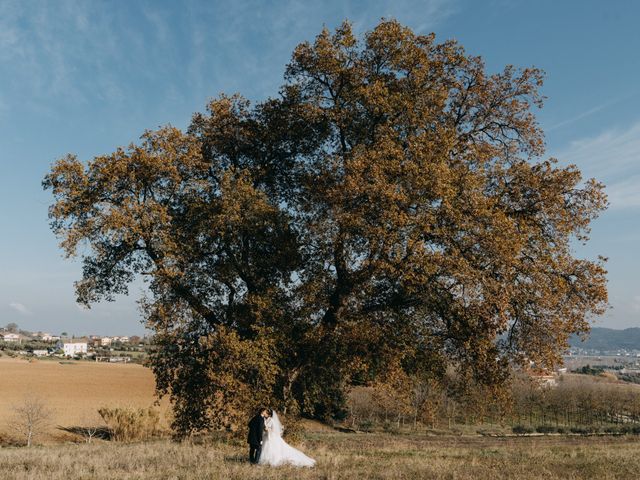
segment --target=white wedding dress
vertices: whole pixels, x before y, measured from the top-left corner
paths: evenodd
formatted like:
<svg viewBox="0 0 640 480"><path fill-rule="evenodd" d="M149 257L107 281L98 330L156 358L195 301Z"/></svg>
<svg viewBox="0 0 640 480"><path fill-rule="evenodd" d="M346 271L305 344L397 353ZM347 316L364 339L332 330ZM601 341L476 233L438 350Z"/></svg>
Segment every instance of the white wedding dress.
<svg viewBox="0 0 640 480"><path fill-rule="evenodd" d="M276 412L273 412L272 417L265 419L265 432L260 456L258 464L274 466L278 466L287 464L295 466L306 467L311 467L315 465L316 461L288 444L283 440L282 435L283 428Z"/></svg>

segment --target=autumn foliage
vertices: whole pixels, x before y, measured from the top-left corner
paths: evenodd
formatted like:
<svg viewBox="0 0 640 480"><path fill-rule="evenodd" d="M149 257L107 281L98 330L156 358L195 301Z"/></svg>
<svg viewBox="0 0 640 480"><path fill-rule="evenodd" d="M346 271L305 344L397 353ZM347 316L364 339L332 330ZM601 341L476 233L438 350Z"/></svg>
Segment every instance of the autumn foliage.
<svg viewBox="0 0 640 480"><path fill-rule="evenodd" d="M572 250L575 240L586 240L590 223L607 205L601 184L581 178L578 168L543 159L543 136L531 109L542 106L540 70L509 67L490 75L479 57L469 56L454 40L438 44L433 35L420 36L395 21L385 21L358 40L347 23L295 48L279 96L254 105L237 94L212 100L205 113L196 113L187 132L169 126L143 134L141 143L83 163L72 155L57 161L43 183L56 197L50 211L52 226L68 256L82 255L85 271L76 285L79 301L87 305L125 292L137 275L148 279L149 293L142 303L147 325L156 332L157 346L151 361L160 393L173 397L178 433L237 425L247 409L264 402L289 412L324 418L343 415L346 395L352 384L391 383L406 375L438 381L450 367L461 377L495 389L507 381L510 365L531 360L541 367L557 365L569 334L589 331L589 316L601 313L607 301L603 260L581 259Z"/></svg>

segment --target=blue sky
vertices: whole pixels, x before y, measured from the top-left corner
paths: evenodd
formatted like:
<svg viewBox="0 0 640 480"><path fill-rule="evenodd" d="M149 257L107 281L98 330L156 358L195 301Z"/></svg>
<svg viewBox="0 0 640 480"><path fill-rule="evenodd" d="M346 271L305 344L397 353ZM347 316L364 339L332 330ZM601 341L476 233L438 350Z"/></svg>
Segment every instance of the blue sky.
<svg viewBox="0 0 640 480"><path fill-rule="evenodd" d="M12 321L27 329L104 334L143 333L135 301L140 289L134 286L131 296L84 311L75 306L72 282L80 277L80 263L63 259L48 225L47 208L52 199L39 185L53 161L71 151L86 160L136 140L144 130L169 123L184 128L193 112L203 110L208 98L237 91L256 101L276 94L293 48L301 41L313 39L324 25L333 28L348 17L359 34L373 27L381 17L395 18L420 33L435 32L439 41L455 37L470 53L482 55L490 72L509 64L541 67L547 75L543 93L549 98L537 117L547 134L547 154L578 165L587 177L594 176L606 184L612 207L594 224L590 244L576 247L578 256L608 256L611 310L595 324L616 328L640 326L640 255L637 248L640 244L640 43L640 2L620 0L615 2L580 0L568 1L473 0L281 1L74 1L0 0L0 269L0 326Z"/></svg>

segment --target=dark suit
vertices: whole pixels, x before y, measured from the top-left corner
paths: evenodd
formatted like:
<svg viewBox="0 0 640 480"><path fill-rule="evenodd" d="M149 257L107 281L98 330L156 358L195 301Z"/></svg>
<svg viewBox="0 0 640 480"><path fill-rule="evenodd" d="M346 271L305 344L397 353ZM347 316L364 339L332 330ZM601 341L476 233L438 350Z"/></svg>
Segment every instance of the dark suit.
<svg viewBox="0 0 640 480"><path fill-rule="evenodd" d="M264 427L264 418L259 414L250 420L249 424L248 443L250 446L249 459L252 464L258 463L260 457Z"/></svg>

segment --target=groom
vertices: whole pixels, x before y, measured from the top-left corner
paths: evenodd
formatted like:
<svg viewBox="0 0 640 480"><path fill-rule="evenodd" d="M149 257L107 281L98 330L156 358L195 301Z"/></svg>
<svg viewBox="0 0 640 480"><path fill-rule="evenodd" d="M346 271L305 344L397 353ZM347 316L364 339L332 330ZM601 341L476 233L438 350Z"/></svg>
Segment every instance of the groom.
<svg viewBox="0 0 640 480"><path fill-rule="evenodd" d="M268 416L268 409L264 408L260 408L255 416L249 421L248 443L250 447L249 457L250 463L257 464L260 458L265 423L264 425L265 418Z"/></svg>

